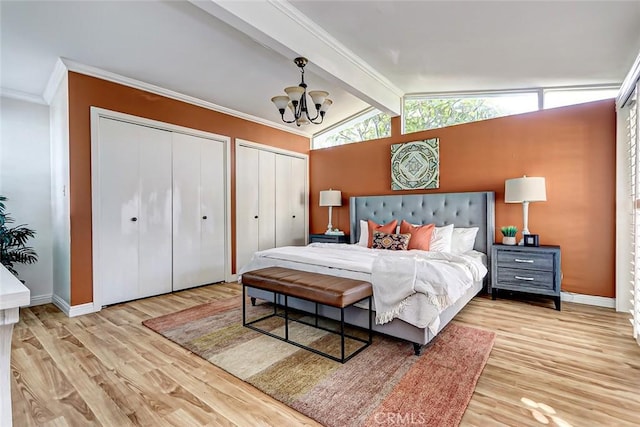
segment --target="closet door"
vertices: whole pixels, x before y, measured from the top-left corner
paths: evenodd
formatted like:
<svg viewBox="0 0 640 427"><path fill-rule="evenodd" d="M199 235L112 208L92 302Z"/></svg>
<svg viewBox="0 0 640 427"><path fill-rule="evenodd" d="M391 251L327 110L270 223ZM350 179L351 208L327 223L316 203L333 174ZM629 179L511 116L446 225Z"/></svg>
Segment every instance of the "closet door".
<svg viewBox="0 0 640 427"><path fill-rule="evenodd" d="M222 142L201 138L200 174L201 190L200 206L201 228L201 243L200 262L201 268L199 281L204 284L224 281L227 262L225 255L226 242L225 235L225 173L226 167L224 146Z"/></svg>
<svg viewBox="0 0 640 427"><path fill-rule="evenodd" d="M254 252L258 251L259 239L260 201L259 192L260 174L259 176L260 150L238 145L236 153L236 272L240 272L242 267L249 262Z"/></svg>
<svg viewBox="0 0 640 427"><path fill-rule="evenodd" d="M139 173L138 169L139 153L139 145L136 138L136 132L126 123L109 119L100 118L99 164L99 193L100 198L99 229L99 253L94 259L99 276L102 292L101 304L108 305L137 298L139 274L138 269L138 252L139 229L138 223L139 209Z"/></svg>
<svg viewBox="0 0 640 427"><path fill-rule="evenodd" d="M200 215L200 141L187 135L175 133L173 137L173 290L179 290L194 286L199 281L201 244L200 239L202 221Z"/></svg>
<svg viewBox="0 0 640 427"><path fill-rule="evenodd" d="M276 160L277 156L275 153L263 150L259 150L259 171L258 176L259 198L259 227L258 250L263 250L275 247L276 243L276 231L275 227L276 221Z"/></svg>
<svg viewBox="0 0 640 427"><path fill-rule="evenodd" d="M276 247L305 245L305 225L306 173L306 161L301 158L285 155L277 155L276 162Z"/></svg>
<svg viewBox="0 0 640 427"><path fill-rule="evenodd" d="M140 213L137 223L139 232L138 255L139 263L139 298L171 292L172 288L172 226L171 161L172 151L171 132L141 126L131 125L137 127L138 132L139 150Z"/></svg>
<svg viewBox="0 0 640 427"><path fill-rule="evenodd" d="M225 245L224 196L224 147L221 142L184 134L174 133L173 138L173 291L211 283L223 281L226 262L224 254Z"/></svg>
<svg viewBox="0 0 640 427"><path fill-rule="evenodd" d="M168 132L101 117L100 124L98 171L93 172L99 174L99 255L93 259L97 266L102 294L101 304L107 305L171 291L171 138Z"/></svg>

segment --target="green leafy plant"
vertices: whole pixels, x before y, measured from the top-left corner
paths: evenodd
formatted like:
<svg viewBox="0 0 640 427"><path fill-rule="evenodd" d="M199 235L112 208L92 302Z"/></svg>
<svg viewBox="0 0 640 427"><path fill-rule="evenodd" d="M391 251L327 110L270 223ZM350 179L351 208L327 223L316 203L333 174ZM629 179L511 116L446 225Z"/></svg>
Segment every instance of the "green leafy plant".
<svg viewBox="0 0 640 427"><path fill-rule="evenodd" d="M13 227L8 226L15 222L6 211L5 205L6 197L0 195L0 262L13 274L18 278L18 274L14 268L14 264L18 263L23 264L33 264L38 260L36 252L32 247L26 246L28 239L34 237L36 233L34 230L27 228L25 224L20 225Z"/></svg>
<svg viewBox="0 0 640 427"><path fill-rule="evenodd" d="M515 226L509 225L511 226L505 226L501 227L501 233L506 237L515 237L517 233L518 230L516 226Z"/></svg>

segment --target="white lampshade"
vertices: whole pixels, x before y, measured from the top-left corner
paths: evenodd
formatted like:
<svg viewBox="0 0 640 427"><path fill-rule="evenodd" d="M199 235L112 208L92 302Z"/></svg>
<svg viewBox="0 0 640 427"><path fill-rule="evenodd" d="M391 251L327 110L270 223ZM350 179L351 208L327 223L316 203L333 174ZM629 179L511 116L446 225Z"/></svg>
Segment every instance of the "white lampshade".
<svg viewBox="0 0 640 427"><path fill-rule="evenodd" d="M320 191L320 199L319 206L325 207L330 206L328 207L342 206L342 200L341 191L337 190L332 190L328 190Z"/></svg>
<svg viewBox="0 0 640 427"><path fill-rule="evenodd" d="M315 106L322 106L326 98L329 94L325 91L310 91L309 94Z"/></svg>
<svg viewBox="0 0 640 427"><path fill-rule="evenodd" d="M271 99L271 100L276 106L279 110L285 110L289 102L289 97L285 96L276 96Z"/></svg>
<svg viewBox="0 0 640 427"><path fill-rule="evenodd" d="M294 86L292 87L288 87L284 89L287 94L292 102L296 103L298 102L305 91L305 89L299 86Z"/></svg>
<svg viewBox="0 0 640 427"><path fill-rule="evenodd" d="M505 203L515 203L530 202L547 201L546 196L545 177L529 177L525 176L521 178L507 179L505 182Z"/></svg>
<svg viewBox="0 0 640 427"><path fill-rule="evenodd" d="M333 101L329 99L325 99L320 109L320 112L324 114L329 108L332 105Z"/></svg>

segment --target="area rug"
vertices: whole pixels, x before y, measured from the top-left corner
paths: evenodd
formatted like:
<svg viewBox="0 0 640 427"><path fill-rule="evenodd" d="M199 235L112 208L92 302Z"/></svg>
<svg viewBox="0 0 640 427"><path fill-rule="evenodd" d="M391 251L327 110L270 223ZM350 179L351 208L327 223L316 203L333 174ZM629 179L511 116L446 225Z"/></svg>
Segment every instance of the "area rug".
<svg viewBox="0 0 640 427"><path fill-rule="evenodd" d="M449 324L425 350L421 356L415 357L410 343L375 334L373 344L344 365L242 326L241 298L231 298L201 305L175 313L144 321L144 325L280 401L324 425L338 427L400 425L457 426L460 422L491 351L495 337L493 332L453 324ZM340 348L336 335L295 322L289 322L290 337L313 347L330 352ZM259 323L260 327L281 335L283 331L283 319L273 318ZM249 308L249 318L256 318L272 310L269 305Z"/></svg>

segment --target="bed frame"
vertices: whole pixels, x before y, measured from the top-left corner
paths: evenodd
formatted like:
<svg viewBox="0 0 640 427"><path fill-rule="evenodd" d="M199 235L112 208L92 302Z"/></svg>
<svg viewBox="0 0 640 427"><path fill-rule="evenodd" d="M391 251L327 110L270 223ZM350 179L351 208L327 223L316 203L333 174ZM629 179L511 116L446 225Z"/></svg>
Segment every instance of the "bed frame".
<svg viewBox="0 0 640 427"><path fill-rule="evenodd" d="M413 224L425 224L434 223L437 227L452 224L456 227L479 227L474 249L486 254L488 267L490 261L491 251L495 234L495 196L493 192L467 192L465 193L438 193L355 197L350 197L350 235L351 243L357 243L360 233L360 220L372 220L378 223L386 223L394 219L401 223L403 219ZM430 342L435 336L428 328L418 328L398 318L383 325L374 325L373 331L413 342L415 354L420 354L422 346ZM476 284L459 300L441 313L439 331L443 329L460 310L483 288L483 284ZM356 307L350 307L345 312L345 323L366 328L369 322L367 311ZM303 300L295 301L289 301L290 306L311 313L315 312L315 306ZM317 314L334 319L339 319L340 311L332 307L323 307ZM273 295L259 290L249 289L249 296L273 302ZM485 290L490 282L489 272L483 281Z"/></svg>

